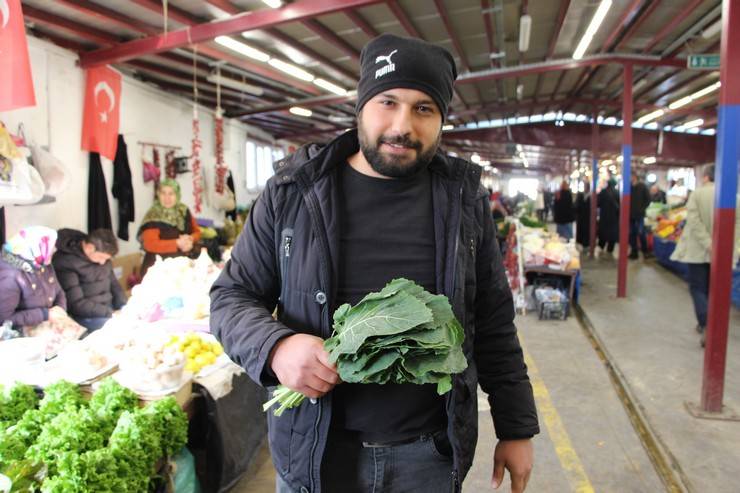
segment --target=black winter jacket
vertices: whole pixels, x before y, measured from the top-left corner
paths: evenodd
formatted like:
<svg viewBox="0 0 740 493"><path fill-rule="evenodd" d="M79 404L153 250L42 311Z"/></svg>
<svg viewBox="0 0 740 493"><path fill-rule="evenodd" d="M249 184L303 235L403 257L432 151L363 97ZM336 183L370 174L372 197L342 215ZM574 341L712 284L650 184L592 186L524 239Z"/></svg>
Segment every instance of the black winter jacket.
<svg viewBox="0 0 740 493"><path fill-rule="evenodd" d="M278 383L266 368L270 352L278 340L301 331L327 338L332 332L332 315L336 307L338 244L337 171L358 148L356 130L342 135L324 147L312 144L279 162L274 176L256 202L229 261L211 291L211 328L230 356L259 384L270 387ZM456 316L465 329L464 352L470 364L464 373L453 377L453 390L446 395L449 435L454 454L454 470L450 482L458 488L472 464L477 438L477 384L489 395L496 432L500 439L528 438L539 432L533 394L513 320L514 307L497 244L486 191L479 185L480 167L438 153L431 163L436 251L437 291L449 297ZM276 470L297 492L303 488L315 493L321 492L320 465L329 429L331 410L331 393L313 403L308 400L277 418L268 412L269 441ZM277 306L277 320L271 316Z"/></svg>
<svg viewBox="0 0 740 493"><path fill-rule="evenodd" d="M56 246L57 250L53 256L52 261L58 280L65 292L69 314L74 317L87 318L110 317L113 311L122 307L126 302L126 295L115 277L110 260L102 265L90 261L82 249L81 243L85 236L82 232L71 229L60 229L58 233Z"/></svg>

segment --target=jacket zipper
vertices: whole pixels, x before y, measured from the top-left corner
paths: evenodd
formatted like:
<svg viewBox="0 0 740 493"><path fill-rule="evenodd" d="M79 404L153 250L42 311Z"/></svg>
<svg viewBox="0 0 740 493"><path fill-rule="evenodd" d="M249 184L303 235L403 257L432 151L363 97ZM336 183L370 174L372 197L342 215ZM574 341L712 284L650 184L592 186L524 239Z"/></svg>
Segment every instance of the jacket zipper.
<svg viewBox="0 0 740 493"><path fill-rule="evenodd" d="M314 229L316 230L316 235L321 245L319 252L319 256L322 266L320 273L324 279L321 279L322 289L328 293L330 272L328 258L328 244L325 235L326 231L322 226L320 219L320 211L313 191L303 179L303 184L306 189L305 196ZM314 470L314 458L319 439L319 427L323 413L324 399L319 399L316 404L318 408L317 416L314 425L314 437L310 452L309 465L309 477L310 491L314 492L319 490L315 487ZM331 325L329 315L329 299L322 307L324 320L324 330L322 330L322 336L326 332Z"/></svg>
<svg viewBox="0 0 740 493"><path fill-rule="evenodd" d="M282 248L280 253L281 259L280 265L281 283L280 300L284 303L288 284L289 264L292 245L293 229L287 228L282 231Z"/></svg>
<svg viewBox="0 0 740 493"><path fill-rule="evenodd" d="M459 482L458 473L457 469L453 469L452 473L451 474L453 482L453 493L457 493L460 491L460 487Z"/></svg>

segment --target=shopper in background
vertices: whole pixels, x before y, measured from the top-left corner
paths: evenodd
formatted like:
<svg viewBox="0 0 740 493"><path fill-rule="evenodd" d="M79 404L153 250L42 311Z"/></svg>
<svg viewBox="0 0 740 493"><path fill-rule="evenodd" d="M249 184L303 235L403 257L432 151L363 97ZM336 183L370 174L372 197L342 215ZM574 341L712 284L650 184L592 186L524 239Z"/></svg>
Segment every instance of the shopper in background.
<svg viewBox="0 0 740 493"><path fill-rule="evenodd" d="M683 177L676 180L671 180L671 183L666 195L667 195L667 204L672 207L680 206L686 203L688 196L688 190L684 183Z"/></svg>
<svg viewBox="0 0 740 493"><path fill-rule="evenodd" d="M607 253L613 254L615 245L619 240L619 206L620 202L619 193L616 188L617 182L614 178L610 178L607 182L607 186L599 192L597 205L599 210L598 228L599 248L603 252L606 246Z"/></svg>
<svg viewBox="0 0 740 493"><path fill-rule="evenodd" d="M666 204L667 200L666 199L666 193L660 188L658 184L654 184L650 189L650 198L651 202L654 202Z"/></svg>
<svg viewBox="0 0 740 493"><path fill-rule="evenodd" d="M648 247L644 223L645 216L645 212L650 203L650 193L647 186L637 174L633 173L631 177L630 225L629 236L630 250L629 259L639 259L638 248L638 239L640 244L640 248L643 253L643 257L647 259L652 256Z"/></svg>
<svg viewBox="0 0 740 493"><path fill-rule="evenodd" d="M568 240L573 239L573 224L575 217L573 198L567 181L563 180L559 191L555 195L553 210L554 221L556 224L556 228L558 235Z"/></svg>
<svg viewBox="0 0 740 493"><path fill-rule="evenodd" d="M701 335L701 346L704 347L705 337L705 330L707 323L710 267L712 244L715 187L714 182L715 165L709 165L704 168L702 179L702 185L692 193L688 201L686 222L671 259L678 262L684 262L688 265L689 289L693 302L697 323L696 329ZM737 264L738 254L738 246L740 246L740 208L736 202L735 246L733 250L733 266Z"/></svg>
<svg viewBox="0 0 740 493"><path fill-rule="evenodd" d="M590 242L590 218L591 214L590 210L591 198L591 193L578 192L576 196L575 206L576 216L576 243L588 249ZM588 191L590 184L586 181L583 188Z"/></svg>
<svg viewBox="0 0 740 493"><path fill-rule="evenodd" d="M546 221L545 193L543 187L539 187L538 190L535 202L535 209L537 218L543 225Z"/></svg>
<svg viewBox="0 0 740 493"><path fill-rule="evenodd" d="M114 310L120 309L126 303L126 296L114 274L110 259L118 253L117 239L111 230L99 229L88 234L72 229L60 229L58 233L55 252L52 261L56 274L66 296L70 316L81 325L92 331L100 329L112 315Z"/></svg>
<svg viewBox="0 0 740 493"><path fill-rule="evenodd" d="M345 132L324 146L309 144L284 160L258 199L226 265L211 291L211 329L231 356L261 385L270 386L280 383L311 398L279 417L267 416L273 462L277 470L277 491L367 492L458 491L472 463L477 437L476 389L480 386L489 396L498 442L493 452L494 488L503 482L505 468L510 472L513 493L524 491L532 467L533 451L530 438L539 431L532 391L514 323L515 310L497 244L488 197L480 185L480 167L439 152L441 130L452 96L456 71L454 59L444 48L416 39L384 34L363 47L356 107L358 130ZM331 314L343 303L353 304L398 276L411 279L432 293L446 294L464 326L468 370L453 376L453 394L439 397L433 385L342 383L322 344L331 332Z"/></svg>
<svg viewBox="0 0 740 493"><path fill-rule="evenodd" d="M145 253L141 273L142 278L150 266L154 264L157 255L164 258L182 256L191 256L196 252L195 245L200 239L200 229L194 217L186 205L181 202L180 185L173 179L165 179L159 183L156 200L154 204L145 215L137 236Z"/></svg>
<svg viewBox="0 0 740 493"><path fill-rule="evenodd" d="M58 282L53 267L50 265L57 236L57 232L53 229L41 226L30 226L23 229L6 242L0 254L0 323L10 320L15 328L29 327L66 317L66 309L67 305L65 295Z"/></svg>

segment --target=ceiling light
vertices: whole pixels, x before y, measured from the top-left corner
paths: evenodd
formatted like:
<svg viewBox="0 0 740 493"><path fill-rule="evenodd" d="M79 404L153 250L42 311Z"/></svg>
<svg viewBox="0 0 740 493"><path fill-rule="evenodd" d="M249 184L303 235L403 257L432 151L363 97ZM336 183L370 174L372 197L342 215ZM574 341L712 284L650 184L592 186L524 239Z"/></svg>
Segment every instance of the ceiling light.
<svg viewBox="0 0 740 493"><path fill-rule="evenodd" d="M612 164L614 162L611 160L605 160L603 161L602 162L602 166L607 166Z"/></svg>
<svg viewBox="0 0 740 493"><path fill-rule="evenodd" d="M442 126L442 130L445 131L453 130L455 125L449 124Z"/></svg>
<svg viewBox="0 0 740 493"><path fill-rule="evenodd" d="M243 55L263 62L270 60L270 56L263 52L245 44L226 36L219 36L214 39L217 43Z"/></svg>
<svg viewBox="0 0 740 493"><path fill-rule="evenodd" d="M656 157L652 156L651 156L643 159L643 163L646 164L655 164L657 161Z"/></svg>
<svg viewBox="0 0 740 493"><path fill-rule="evenodd" d="M206 77L208 82L237 90L241 92L245 92L257 96L262 96L264 92L262 88L229 78L219 77L215 74L211 74Z"/></svg>
<svg viewBox="0 0 740 493"><path fill-rule="evenodd" d="M618 155L620 156L617 156L616 160L618 161L616 162L623 162L623 155Z"/></svg>
<svg viewBox="0 0 740 493"><path fill-rule="evenodd" d="M688 96L682 98L672 103L668 106L671 110L677 109L688 104L693 101L702 97L716 90L721 86L721 82L717 81L717 82L706 87Z"/></svg>
<svg viewBox="0 0 740 493"><path fill-rule="evenodd" d="M686 130L693 128L703 125L704 121L704 120L700 118L688 122L680 126L684 129L688 129Z"/></svg>
<svg viewBox="0 0 740 493"><path fill-rule="evenodd" d="M531 33L532 19L530 15L526 14L521 16L520 20L519 33L519 51L524 52L528 51L530 41Z"/></svg>
<svg viewBox="0 0 740 493"><path fill-rule="evenodd" d="M472 154L470 158L470 160L474 163L478 164L481 160L481 157L477 154Z"/></svg>
<svg viewBox="0 0 740 493"><path fill-rule="evenodd" d="M300 107L290 107L289 112L295 115L307 117L309 117L312 115L312 111L308 109Z"/></svg>
<svg viewBox="0 0 740 493"><path fill-rule="evenodd" d="M331 92L335 94L343 96L347 94L347 90L337 85L325 80L320 78L313 79L314 84Z"/></svg>
<svg viewBox="0 0 740 493"><path fill-rule="evenodd" d="M598 30L612 4L612 0L602 0L587 29L580 41L573 55L573 59L577 60L582 58L594 35Z"/></svg>
<svg viewBox="0 0 740 493"><path fill-rule="evenodd" d="M294 77L310 82L314 80L314 76L300 68L288 63L278 59L271 58L268 63L272 66Z"/></svg>
<svg viewBox="0 0 740 493"><path fill-rule="evenodd" d="M660 109L653 112L647 114L639 118L635 123L640 124L644 124L649 122L664 115L665 114L664 110Z"/></svg>
<svg viewBox="0 0 740 493"><path fill-rule="evenodd" d="M657 181L657 177L656 174L652 173L649 173L646 178L648 183L654 183Z"/></svg>
<svg viewBox="0 0 740 493"><path fill-rule="evenodd" d="M281 7L282 5L282 1L280 0L262 0L263 3L268 6L275 9Z"/></svg>

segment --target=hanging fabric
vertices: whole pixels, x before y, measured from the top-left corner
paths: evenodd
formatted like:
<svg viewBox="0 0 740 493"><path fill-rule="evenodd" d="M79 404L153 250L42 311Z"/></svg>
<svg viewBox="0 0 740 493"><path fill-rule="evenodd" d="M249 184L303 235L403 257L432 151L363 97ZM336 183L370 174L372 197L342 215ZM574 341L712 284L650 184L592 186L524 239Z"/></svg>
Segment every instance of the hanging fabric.
<svg viewBox="0 0 740 493"><path fill-rule="evenodd" d="M175 150L168 150L165 155L165 170L167 178L171 178L172 179L176 178L177 174L177 169L175 159Z"/></svg>
<svg viewBox="0 0 740 493"><path fill-rule="evenodd" d="M123 135L119 135L116 154L113 163L114 169L113 184L111 190L114 198L118 199L118 230L117 235L121 240L128 241L129 237L128 223L135 221L134 206L134 194L132 181L132 177L127 154L127 147Z"/></svg>
<svg viewBox="0 0 740 493"><path fill-rule="evenodd" d="M216 151L215 184L215 191L219 194L224 194L224 184L227 168L224 163L223 132L223 110L221 106L221 76L220 67L217 67L216 78L217 102L217 106L215 116L215 147Z"/></svg>
<svg viewBox="0 0 740 493"><path fill-rule="evenodd" d="M96 229L107 229L112 230L112 225L106 185L99 153L91 152L89 156L88 204L88 231L92 231Z"/></svg>

